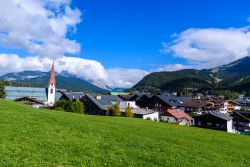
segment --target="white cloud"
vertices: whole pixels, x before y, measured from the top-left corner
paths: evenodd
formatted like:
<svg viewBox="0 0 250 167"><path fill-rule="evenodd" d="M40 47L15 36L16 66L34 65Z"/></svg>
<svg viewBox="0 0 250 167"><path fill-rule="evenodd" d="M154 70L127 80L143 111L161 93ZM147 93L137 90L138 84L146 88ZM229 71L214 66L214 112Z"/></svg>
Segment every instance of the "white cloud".
<svg viewBox="0 0 250 167"><path fill-rule="evenodd" d="M101 63L96 61L90 60L74 57L68 57L64 56L55 60L55 68L57 72L61 72L66 71L79 77L80 78L91 81L95 84L104 88L106 84L111 87L118 87L127 88L131 87L149 72L143 70L133 69L120 69L122 68L105 69ZM11 72L19 72L27 70L37 70L46 72L50 70L52 61L52 59L46 58L41 58L37 56L35 57L26 57L22 58L17 55L11 54L10 55L4 54L0 54L0 75L2 75ZM15 65L12 63L15 62Z"/></svg>
<svg viewBox="0 0 250 167"><path fill-rule="evenodd" d="M108 80L107 85L111 86L112 87L118 87L123 88L123 87L127 88L131 87L144 77L146 75L149 73L148 71L136 69L131 69L117 68L107 69L108 76Z"/></svg>
<svg viewBox="0 0 250 167"><path fill-rule="evenodd" d="M14 54L0 54L0 75L11 72L20 72L26 70L30 70L49 71L53 58L55 58L56 71L59 72L66 71L79 77L93 82L94 84L102 86L108 85L112 87L131 87L148 73L144 70L112 68L114 69L105 69L100 62L74 57L66 57L65 53L75 54L81 50L80 45L75 41L67 38L67 33L76 32L76 26L81 20L81 13L76 7L75 9L71 7L71 0L7 0L0 0L0 45L10 49L17 48L28 52L29 56L24 57Z"/></svg>
<svg viewBox="0 0 250 167"><path fill-rule="evenodd" d="M250 34L249 27L245 27L241 28L230 28L226 29L210 28L200 29L196 28L189 29L175 36L175 40L170 43L163 43L164 48L162 51L165 53L173 53L174 57L179 57L187 60L189 66L191 66L194 68L209 68L229 63L233 61L249 55L250 47Z"/></svg>
<svg viewBox="0 0 250 167"><path fill-rule="evenodd" d="M5 47L12 48L18 48L26 51L29 53L45 57L58 57L62 56L66 53L74 54L80 52L80 46L75 40L70 40L66 37L68 32L71 30L76 30L76 26L80 21L81 12L77 9L70 8L70 0L35 0L0 0L0 44Z"/></svg>
<svg viewBox="0 0 250 167"><path fill-rule="evenodd" d="M168 65L164 65L157 69L156 71L175 71L185 69L192 69L192 66L188 65L178 64L166 64Z"/></svg>

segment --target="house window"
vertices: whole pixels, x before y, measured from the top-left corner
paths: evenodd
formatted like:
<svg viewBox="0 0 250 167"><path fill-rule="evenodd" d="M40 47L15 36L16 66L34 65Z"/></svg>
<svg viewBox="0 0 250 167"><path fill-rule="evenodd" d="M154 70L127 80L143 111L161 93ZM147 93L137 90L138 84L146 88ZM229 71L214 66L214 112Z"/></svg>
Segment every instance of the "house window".
<svg viewBox="0 0 250 167"><path fill-rule="evenodd" d="M213 124L209 122L208 123L207 121L207 125L210 126Z"/></svg>
<svg viewBox="0 0 250 167"><path fill-rule="evenodd" d="M53 94L53 89L52 90L51 88L50 93Z"/></svg>

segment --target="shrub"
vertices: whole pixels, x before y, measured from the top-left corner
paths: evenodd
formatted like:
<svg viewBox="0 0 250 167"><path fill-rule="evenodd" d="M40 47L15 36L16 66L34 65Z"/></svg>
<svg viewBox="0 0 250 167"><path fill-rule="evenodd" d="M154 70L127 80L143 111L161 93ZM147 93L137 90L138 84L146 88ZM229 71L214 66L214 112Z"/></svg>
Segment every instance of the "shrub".
<svg viewBox="0 0 250 167"><path fill-rule="evenodd" d="M59 100L61 101L57 101L54 106L54 109L60 111L70 112L77 113L84 113L84 106L82 102L78 101L71 101Z"/></svg>
<svg viewBox="0 0 250 167"><path fill-rule="evenodd" d="M108 108L109 115L112 116L120 116L121 114L119 104L115 104L114 106Z"/></svg>
<svg viewBox="0 0 250 167"><path fill-rule="evenodd" d="M129 105L125 110L125 113L124 113L126 117L133 117L133 114L132 109Z"/></svg>

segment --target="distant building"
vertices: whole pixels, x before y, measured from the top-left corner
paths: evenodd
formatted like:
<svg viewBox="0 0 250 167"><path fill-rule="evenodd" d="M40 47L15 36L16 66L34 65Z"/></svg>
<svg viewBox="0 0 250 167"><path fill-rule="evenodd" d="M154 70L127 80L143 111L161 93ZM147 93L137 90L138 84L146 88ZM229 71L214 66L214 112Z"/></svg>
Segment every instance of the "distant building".
<svg viewBox="0 0 250 167"><path fill-rule="evenodd" d="M151 107L150 101L151 103L151 97L154 96L148 93L137 93L133 95L130 99L130 101L135 101L137 106L139 106L141 108L147 108L145 107L151 108L150 105Z"/></svg>
<svg viewBox="0 0 250 167"><path fill-rule="evenodd" d="M205 96L201 93L195 93L193 97L193 99L200 99L198 100L203 99L204 99Z"/></svg>
<svg viewBox="0 0 250 167"><path fill-rule="evenodd" d="M214 104L215 104L212 100L200 99L195 99L193 100L187 101L179 105L178 108L179 108L187 113L195 112L212 111L214 110Z"/></svg>
<svg viewBox="0 0 250 167"><path fill-rule="evenodd" d="M167 110L163 113L160 115L160 120L181 125L191 125L193 124L192 119L193 121L192 117L187 114L183 111L179 109L169 109Z"/></svg>
<svg viewBox="0 0 250 167"><path fill-rule="evenodd" d="M208 112L208 113L194 117L194 125L198 127L208 128L213 129L225 131L230 132L234 132L233 127L233 117L229 116L229 115L217 112Z"/></svg>
<svg viewBox="0 0 250 167"><path fill-rule="evenodd" d="M218 111L225 114L230 113L232 113L234 109L235 110L240 110L241 108L238 103L235 102L231 100L216 99L212 99L212 102L214 102L214 110L217 111Z"/></svg>
<svg viewBox="0 0 250 167"><path fill-rule="evenodd" d="M175 108L180 105L187 101L193 100L192 99L192 97L180 96L172 96L174 95L167 93L166 93L159 95L155 95L151 98L151 102L150 103L152 108L157 108L158 110L162 110L164 111L168 109Z"/></svg>

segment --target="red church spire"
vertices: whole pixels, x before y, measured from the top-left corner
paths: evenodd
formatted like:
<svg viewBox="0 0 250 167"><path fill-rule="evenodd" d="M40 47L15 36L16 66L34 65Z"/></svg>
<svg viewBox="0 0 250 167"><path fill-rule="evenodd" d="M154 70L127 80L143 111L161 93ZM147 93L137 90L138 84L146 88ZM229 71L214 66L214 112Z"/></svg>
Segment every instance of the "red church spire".
<svg viewBox="0 0 250 167"><path fill-rule="evenodd" d="M53 62L51 70L50 78L49 83L49 85L55 85L56 83L55 75L54 66L54 62Z"/></svg>

